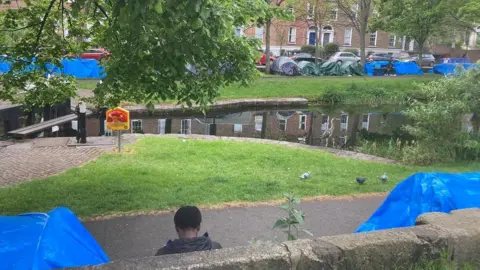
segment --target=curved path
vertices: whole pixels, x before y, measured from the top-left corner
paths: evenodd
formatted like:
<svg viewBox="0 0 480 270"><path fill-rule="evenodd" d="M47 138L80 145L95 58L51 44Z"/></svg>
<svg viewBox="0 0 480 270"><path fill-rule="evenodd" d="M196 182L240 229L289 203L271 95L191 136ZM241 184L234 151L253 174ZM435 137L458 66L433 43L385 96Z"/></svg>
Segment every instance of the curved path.
<svg viewBox="0 0 480 270"><path fill-rule="evenodd" d="M104 249L112 260L150 256L154 255L157 249L165 244L167 240L175 236L175 231L173 223L173 213L159 215L144 215L117 217L105 220L87 221L83 223ZM202 210L203 220L201 232L208 231L212 239L221 243L223 247L229 247L247 245L255 241L286 241L285 233L271 228L276 219L285 216L285 212L281 211L277 206L260 206L258 207L217 209L213 210ZM343 234L348 234L354 232L360 224L367 220L370 216L380 205L384 199L384 196L363 196L337 199L303 202L299 207L304 211L306 218L303 228L313 233L315 237ZM301 238L310 237L305 234L300 234Z"/></svg>

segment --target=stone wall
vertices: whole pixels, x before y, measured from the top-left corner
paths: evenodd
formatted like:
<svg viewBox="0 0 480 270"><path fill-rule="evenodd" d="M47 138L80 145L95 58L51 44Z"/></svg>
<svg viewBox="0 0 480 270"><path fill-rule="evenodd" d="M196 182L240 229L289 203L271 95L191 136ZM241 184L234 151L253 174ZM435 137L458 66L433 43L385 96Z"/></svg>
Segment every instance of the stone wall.
<svg viewBox="0 0 480 270"><path fill-rule="evenodd" d="M459 264L467 263L471 265L480 267L480 208L454 211L450 214L438 213L430 213L419 217L415 227L366 233L323 237L315 239L301 240L278 244L268 243L220 250L179 255L172 255L116 261L109 264L83 268L94 270L127 269L218 269L235 270L240 269L352 269L406 269L422 259L431 260L439 258L441 253L447 250L451 251L452 258Z"/></svg>

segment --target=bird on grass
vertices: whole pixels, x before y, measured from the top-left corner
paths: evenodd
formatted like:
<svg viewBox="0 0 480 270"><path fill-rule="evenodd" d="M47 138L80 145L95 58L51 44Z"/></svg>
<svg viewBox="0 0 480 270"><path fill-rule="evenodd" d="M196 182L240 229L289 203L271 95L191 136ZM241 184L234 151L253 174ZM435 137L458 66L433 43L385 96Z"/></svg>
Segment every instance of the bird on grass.
<svg viewBox="0 0 480 270"><path fill-rule="evenodd" d="M303 173L300 177L301 180L305 180L309 178L310 176L310 171Z"/></svg>
<svg viewBox="0 0 480 270"><path fill-rule="evenodd" d="M384 173L380 178L382 181L383 182L385 183L388 179L388 177L386 173Z"/></svg>
<svg viewBox="0 0 480 270"><path fill-rule="evenodd" d="M357 177L356 179L357 183L361 184L360 185L364 184L367 180L367 178L363 177Z"/></svg>

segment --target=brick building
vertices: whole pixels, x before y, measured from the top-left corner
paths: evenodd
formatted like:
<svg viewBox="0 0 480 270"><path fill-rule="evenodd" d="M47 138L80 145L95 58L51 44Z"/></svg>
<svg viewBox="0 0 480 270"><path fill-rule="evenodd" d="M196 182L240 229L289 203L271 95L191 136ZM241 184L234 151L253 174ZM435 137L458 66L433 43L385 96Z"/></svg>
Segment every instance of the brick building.
<svg viewBox="0 0 480 270"><path fill-rule="evenodd" d="M316 35L315 30L315 26L312 21L305 20L287 21L279 21L277 20L272 23L271 34L271 51L276 55L280 55L281 50L291 51L292 50L298 50L304 45L315 45ZM337 43L341 48L341 50L348 49L360 49L360 36L344 12L338 9L333 9L327 19L319 26L320 44L322 47L329 43ZM373 33L366 34L366 52L370 51L382 53L395 53L403 51L411 51L415 48L413 42L402 37L379 30ZM257 27L253 26L246 29L237 29L236 33L250 37L255 37L261 40L265 43L265 32L264 27ZM262 48L265 49L265 44Z"/></svg>

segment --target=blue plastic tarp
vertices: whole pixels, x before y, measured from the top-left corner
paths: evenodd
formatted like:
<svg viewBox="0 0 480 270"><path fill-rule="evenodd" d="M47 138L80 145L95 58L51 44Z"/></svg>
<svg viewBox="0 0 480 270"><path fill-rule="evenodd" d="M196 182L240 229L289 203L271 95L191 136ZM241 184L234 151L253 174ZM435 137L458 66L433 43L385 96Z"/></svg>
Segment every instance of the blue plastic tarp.
<svg viewBox="0 0 480 270"><path fill-rule="evenodd" d="M420 67L417 64L413 62L393 62L393 66L395 70L395 74L398 75L423 75L424 73ZM388 64L390 62L386 61L373 61L375 62L366 63L365 66L365 73L369 76L374 76L374 70L377 69L381 69L385 68Z"/></svg>
<svg viewBox="0 0 480 270"><path fill-rule="evenodd" d="M52 73L60 73L73 76L79 79L103 79L106 75L104 71L104 68L100 65L98 60L92 59L82 59L77 58L73 59L62 59L63 68L60 68L53 65L48 66ZM0 60L0 73L4 73L9 71L11 64L3 60ZM35 68L33 64L27 68L27 71Z"/></svg>
<svg viewBox="0 0 480 270"><path fill-rule="evenodd" d="M33 213L16 216L0 216L0 269L4 269L29 270L33 269L38 270L59 268L76 267L100 264L109 262L109 258L95 240L76 217L75 214L68 209L63 207L59 207L47 213Z"/></svg>
<svg viewBox="0 0 480 270"><path fill-rule="evenodd" d="M470 63L470 60L467 58L444 58L442 59L443 63L450 63L457 64L461 63L462 64L466 63Z"/></svg>
<svg viewBox="0 0 480 270"><path fill-rule="evenodd" d="M418 216L425 213L432 212L441 212L448 213L453 210L480 207L480 172L453 174L443 173L417 173L407 178L396 186L383 203L367 221L360 226L356 232L364 232L413 226Z"/></svg>
<svg viewBox="0 0 480 270"><path fill-rule="evenodd" d="M462 68L465 70L467 70L471 68L478 67L478 65L476 64L471 63L459 64L447 63L445 64L439 64L434 67L434 73L438 74L447 75L453 74L457 68Z"/></svg>

